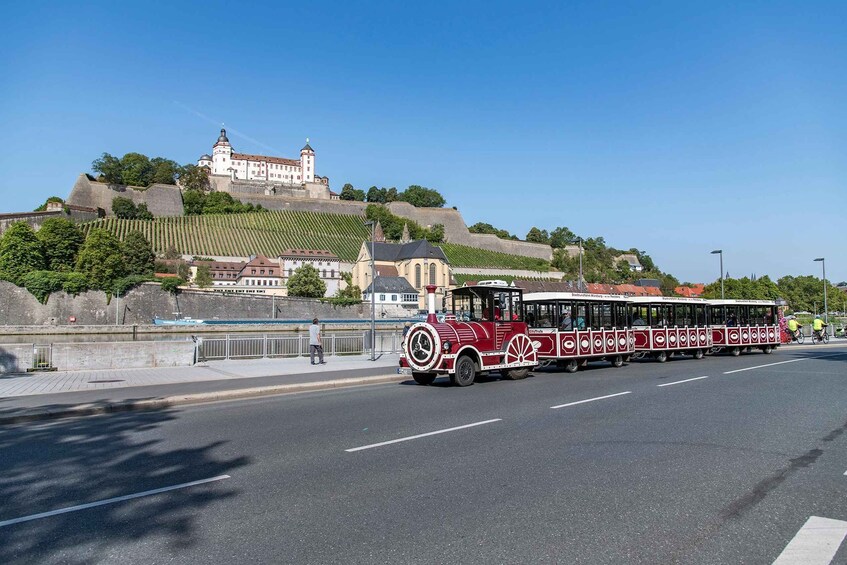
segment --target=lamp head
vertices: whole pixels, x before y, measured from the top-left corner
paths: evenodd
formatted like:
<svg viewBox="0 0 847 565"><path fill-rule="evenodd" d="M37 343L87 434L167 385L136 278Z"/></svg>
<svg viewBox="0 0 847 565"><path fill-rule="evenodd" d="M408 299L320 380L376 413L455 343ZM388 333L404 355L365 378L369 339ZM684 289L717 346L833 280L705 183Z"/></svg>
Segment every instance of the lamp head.
<svg viewBox="0 0 847 565"><path fill-rule="evenodd" d="M815 258L814 261L817 262L821 262L825 260L825 258Z"/></svg>
<svg viewBox="0 0 847 565"><path fill-rule="evenodd" d="M711 254L722 254L722 250L718 249L720 250L715 250L711 251Z"/></svg>

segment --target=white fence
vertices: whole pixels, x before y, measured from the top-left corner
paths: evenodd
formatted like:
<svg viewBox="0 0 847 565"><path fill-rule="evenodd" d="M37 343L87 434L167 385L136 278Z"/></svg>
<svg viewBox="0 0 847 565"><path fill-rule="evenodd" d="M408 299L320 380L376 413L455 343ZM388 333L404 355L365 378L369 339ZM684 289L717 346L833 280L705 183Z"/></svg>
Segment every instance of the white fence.
<svg viewBox="0 0 847 565"><path fill-rule="evenodd" d="M209 360L309 356L309 334L292 335L288 334L234 335L227 335L220 337L207 337L197 338L197 361ZM324 355L348 355L368 353L372 350L369 337L370 331L356 333L325 333L322 337ZM400 353L402 338L400 331L383 331L377 330L375 339L376 353Z"/></svg>

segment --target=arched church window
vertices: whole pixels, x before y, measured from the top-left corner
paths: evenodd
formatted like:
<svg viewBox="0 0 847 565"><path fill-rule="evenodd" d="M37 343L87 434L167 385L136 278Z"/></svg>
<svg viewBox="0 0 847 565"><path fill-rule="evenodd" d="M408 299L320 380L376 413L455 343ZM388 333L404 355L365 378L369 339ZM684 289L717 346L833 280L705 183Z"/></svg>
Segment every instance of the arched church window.
<svg viewBox="0 0 847 565"><path fill-rule="evenodd" d="M415 287L417 288L421 288L421 266L416 264L415 269Z"/></svg>

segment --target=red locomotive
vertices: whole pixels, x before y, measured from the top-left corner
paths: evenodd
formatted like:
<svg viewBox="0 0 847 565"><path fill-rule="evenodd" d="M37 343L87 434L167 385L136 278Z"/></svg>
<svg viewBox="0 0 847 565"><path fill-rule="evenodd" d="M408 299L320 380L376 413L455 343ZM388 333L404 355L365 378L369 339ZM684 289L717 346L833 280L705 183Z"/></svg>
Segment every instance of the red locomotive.
<svg viewBox="0 0 847 565"><path fill-rule="evenodd" d="M435 310L435 285L426 286L428 297L428 314L426 322L414 324L404 338L400 361L401 373L411 374L417 383L428 386L440 375L448 375L454 385L471 386L479 373L497 370L504 378L515 380L524 378L538 362L536 351L529 337L521 309L522 289L493 285L480 285L461 287L451 291L452 314L447 314L443 322L439 322Z"/></svg>

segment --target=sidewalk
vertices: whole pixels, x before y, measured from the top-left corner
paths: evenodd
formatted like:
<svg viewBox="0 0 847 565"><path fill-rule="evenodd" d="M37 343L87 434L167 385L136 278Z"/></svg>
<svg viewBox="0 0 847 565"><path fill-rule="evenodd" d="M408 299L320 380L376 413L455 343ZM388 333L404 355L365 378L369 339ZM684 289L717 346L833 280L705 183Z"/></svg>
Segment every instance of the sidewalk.
<svg viewBox="0 0 847 565"><path fill-rule="evenodd" d="M327 356L325 365L311 366L308 358L295 358L213 361L198 364L194 366L115 370L66 371L20 374L0 377L0 424L128 410L156 408L198 402L374 383L403 381L407 378L396 374L399 358L398 354L383 354L373 361L367 356Z"/></svg>

